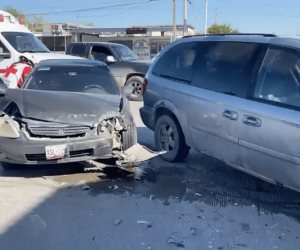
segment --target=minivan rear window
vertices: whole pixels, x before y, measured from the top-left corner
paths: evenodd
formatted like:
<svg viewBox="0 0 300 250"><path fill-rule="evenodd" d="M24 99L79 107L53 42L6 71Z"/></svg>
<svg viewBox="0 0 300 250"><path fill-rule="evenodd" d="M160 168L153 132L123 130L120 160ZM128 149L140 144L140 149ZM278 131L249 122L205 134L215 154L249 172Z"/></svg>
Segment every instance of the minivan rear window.
<svg viewBox="0 0 300 250"><path fill-rule="evenodd" d="M152 71L153 74L162 77L180 81L185 82L190 82L192 78L193 68L197 53L197 43L193 42L188 43L183 43L176 45L166 52L158 61L155 65Z"/></svg>
<svg viewBox="0 0 300 250"><path fill-rule="evenodd" d="M284 106L288 106L292 107L299 109L300 107L300 55L297 50L287 49L271 48L268 52L261 68L260 74L258 78L254 93L254 97L263 101L269 102L277 105Z"/></svg>

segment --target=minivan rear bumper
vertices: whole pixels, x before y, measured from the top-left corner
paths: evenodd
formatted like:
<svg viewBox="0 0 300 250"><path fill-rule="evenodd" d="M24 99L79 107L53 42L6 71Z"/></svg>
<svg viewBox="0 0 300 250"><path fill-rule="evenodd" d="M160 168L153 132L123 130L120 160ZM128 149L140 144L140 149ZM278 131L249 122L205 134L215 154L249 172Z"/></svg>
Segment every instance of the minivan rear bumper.
<svg viewBox="0 0 300 250"><path fill-rule="evenodd" d="M147 127L152 130L154 130L154 119L153 110L152 108L148 106L143 106L145 107L140 108L140 115L143 122L146 126Z"/></svg>

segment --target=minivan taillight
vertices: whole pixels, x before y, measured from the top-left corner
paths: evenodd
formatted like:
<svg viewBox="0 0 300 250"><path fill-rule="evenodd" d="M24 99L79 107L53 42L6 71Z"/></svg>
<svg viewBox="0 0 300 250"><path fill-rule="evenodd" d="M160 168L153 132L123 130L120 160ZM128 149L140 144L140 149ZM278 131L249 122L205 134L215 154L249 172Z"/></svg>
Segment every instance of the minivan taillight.
<svg viewBox="0 0 300 250"><path fill-rule="evenodd" d="M2 14L0 14L0 22L4 22L4 15Z"/></svg>
<svg viewBox="0 0 300 250"><path fill-rule="evenodd" d="M146 90L148 85L148 81L146 77L145 76L143 83L143 92L144 94Z"/></svg>

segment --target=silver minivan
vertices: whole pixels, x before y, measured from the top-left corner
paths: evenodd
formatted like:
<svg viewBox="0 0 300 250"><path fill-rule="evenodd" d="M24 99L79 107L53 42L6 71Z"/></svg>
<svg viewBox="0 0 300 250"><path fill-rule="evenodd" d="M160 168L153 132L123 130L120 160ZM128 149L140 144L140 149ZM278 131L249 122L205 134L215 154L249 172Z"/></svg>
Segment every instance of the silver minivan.
<svg viewBox="0 0 300 250"><path fill-rule="evenodd" d="M144 105L140 111L142 119L146 126L154 131L156 147L167 151L162 157L168 161L181 161L186 158L191 147L219 159L236 168L269 181L300 191L300 40L287 38L282 38L267 34L245 35L220 35L185 37L171 44L162 52L149 69L144 82Z"/></svg>

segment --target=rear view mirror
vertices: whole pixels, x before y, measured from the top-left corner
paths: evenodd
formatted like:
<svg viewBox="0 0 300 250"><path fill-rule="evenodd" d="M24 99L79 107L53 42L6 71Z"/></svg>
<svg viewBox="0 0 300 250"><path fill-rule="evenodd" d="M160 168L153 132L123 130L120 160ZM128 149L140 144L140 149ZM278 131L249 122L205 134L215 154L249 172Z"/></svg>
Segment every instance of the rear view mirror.
<svg viewBox="0 0 300 250"><path fill-rule="evenodd" d="M127 97L131 94L133 93L134 89L132 86L125 86L121 89L123 90L123 94Z"/></svg>
<svg viewBox="0 0 300 250"><path fill-rule="evenodd" d="M106 59L107 64L108 63L112 63L116 62L115 58L112 56L107 56Z"/></svg>
<svg viewBox="0 0 300 250"><path fill-rule="evenodd" d="M0 58L7 59L11 57L11 54L8 52L0 52Z"/></svg>

